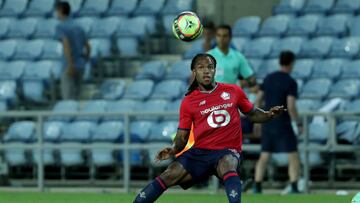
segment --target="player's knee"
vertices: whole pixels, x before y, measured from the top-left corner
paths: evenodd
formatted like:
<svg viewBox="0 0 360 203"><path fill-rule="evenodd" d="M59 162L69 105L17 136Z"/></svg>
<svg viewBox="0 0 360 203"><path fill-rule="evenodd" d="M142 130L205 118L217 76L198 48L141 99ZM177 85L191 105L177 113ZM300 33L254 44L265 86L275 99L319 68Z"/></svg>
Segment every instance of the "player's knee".
<svg viewBox="0 0 360 203"><path fill-rule="evenodd" d="M178 184L181 179L185 174L186 172L181 168L177 168L171 167L167 169L160 175L160 177L166 185L168 187L170 187Z"/></svg>
<svg viewBox="0 0 360 203"><path fill-rule="evenodd" d="M271 156L261 154L259 160L259 162L263 163L264 164L265 164L269 161L270 157Z"/></svg>
<svg viewBox="0 0 360 203"><path fill-rule="evenodd" d="M234 157L230 155L226 155L228 156L225 156L219 161L217 171L218 169L218 175L222 177L223 177L223 175L230 171L237 171L238 164L238 160Z"/></svg>

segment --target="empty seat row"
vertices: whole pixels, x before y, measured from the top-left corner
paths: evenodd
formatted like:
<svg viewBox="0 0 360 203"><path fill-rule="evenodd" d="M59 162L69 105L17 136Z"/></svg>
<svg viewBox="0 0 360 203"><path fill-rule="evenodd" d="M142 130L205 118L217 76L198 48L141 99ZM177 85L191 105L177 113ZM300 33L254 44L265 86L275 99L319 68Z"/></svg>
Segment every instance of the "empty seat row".
<svg viewBox="0 0 360 203"><path fill-rule="evenodd" d="M87 15L91 16L98 15L96 16L105 15L109 16L118 15L128 15L132 14L137 15L146 15L167 14L171 13L176 14L185 10L192 10L194 0L182 0L184 1L171 0L167 1L163 0L150 1L128 0L104 0L100 1L96 0L65 0L71 4L72 15L83 16ZM53 12L56 0L4 0L0 10L0 16L10 16L14 17L23 16L50 16Z"/></svg>
<svg viewBox="0 0 360 203"><path fill-rule="evenodd" d="M295 53L297 57L308 58L334 58L338 57L343 58L355 58L360 56L360 37L348 37L339 39L327 36L322 37L318 37L311 39L307 40L306 38L298 37L289 37L281 39L270 37L265 37L257 38L252 40L245 38L234 38L233 41L235 47L246 56L250 58L273 58L278 57L280 52L286 50L290 50Z"/></svg>
<svg viewBox="0 0 360 203"><path fill-rule="evenodd" d="M360 0L321 0L322 1L314 0L281 0L279 4L275 6L273 10L275 14L294 14L296 15L310 13L318 13L322 14L337 13L349 13L354 14L359 12L360 8Z"/></svg>

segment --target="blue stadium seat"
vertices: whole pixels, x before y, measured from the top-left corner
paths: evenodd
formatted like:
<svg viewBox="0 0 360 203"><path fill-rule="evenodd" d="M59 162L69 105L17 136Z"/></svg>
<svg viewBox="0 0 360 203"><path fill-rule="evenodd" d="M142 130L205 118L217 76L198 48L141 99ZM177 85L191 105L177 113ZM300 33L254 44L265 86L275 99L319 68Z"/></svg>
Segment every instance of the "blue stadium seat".
<svg viewBox="0 0 360 203"><path fill-rule="evenodd" d="M14 23L13 22L16 20L13 18L0 18L0 38L4 38L7 34L10 28L10 25Z"/></svg>
<svg viewBox="0 0 360 203"><path fill-rule="evenodd" d="M31 0L28 7L24 14L26 16L42 16L40 17L50 16L50 15L54 8L55 2L55 0Z"/></svg>
<svg viewBox="0 0 360 203"><path fill-rule="evenodd" d="M50 67L51 67L51 72L53 79L58 80L60 79L62 72L63 69L61 61L53 60L41 60L41 63L45 64Z"/></svg>
<svg viewBox="0 0 360 203"><path fill-rule="evenodd" d="M270 57L275 57L277 58L280 54L281 51L289 50L293 52L296 56L297 55L300 53L301 49L302 46L305 41L306 40L302 37L288 37L286 38L280 39L274 42L271 53L270 52Z"/></svg>
<svg viewBox="0 0 360 203"><path fill-rule="evenodd" d="M185 11L189 11L193 10L194 0L184 0L180 1L176 0L168 0L165 5L163 9L162 10L162 14L178 14L181 12Z"/></svg>
<svg viewBox="0 0 360 203"><path fill-rule="evenodd" d="M107 105L107 101L105 100L88 100L90 101L86 101L83 106L80 110L80 112L95 113L104 113ZM99 121L101 118L101 116L78 116L77 120L82 121L86 121L99 122Z"/></svg>
<svg viewBox="0 0 360 203"><path fill-rule="evenodd" d="M275 71L279 70L279 64L277 59L270 59L268 60L264 60L262 64L260 66L257 72L257 77L261 79L265 78L267 75Z"/></svg>
<svg viewBox="0 0 360 203"><path fill-rule="evenodd" d="M110 0L100 0L102 1L94 0L85 0L81 8L77 14L77 15L82 16L91 16L89 15L99 16L105 13L106 12L109 5Z"/></svg>
<svg viewBox="0 0 360 203"><path fill-rule="evenodd" d="M148 79L156 81L160 81L164 76L166 72L166 65L167 65L166 61L156 60L148 62L147 62L142 65L142 70L137 74L135 78L138 79Z"/></svg>
<svg viewBox="0 0 360 203"><path fill-rule="evenodd" d="M344 121L340 123L336 126L336 133L338 140L345 141L349 143L354 143L356 139L359 134L356 133L357 127L358 129L359 124L357 121L353 120L351 121Z"/></svg>
<svg viewBox="0 0 360 203"><path fill-rule="evenodd" d="M137 56L140 54L139 51L139 43L137 39L132 37L120 37L122 38L118 38L116 42L117 48L122 56Z"/></svg>
<svg viewBox="0 0 360 203"><path fill-rule="evenodd" d="M341 78L360 78L360 60L352 60L354 61L349 61L343 64L343 74L342 72Z"/></svg>
<svg viewBox="0 0 360 203"><path fill-rule="evenodd" d="M131 150L130 153L130 166L135 167L144 166L145 158L144 151L140 150ZM124 159L122 151L120 151L118 155L118 160L121 162L123 162Z"/></svg>
<svg viewBox="0 0 360 203"><path fill-rule="evenodd" d="M74 121L76 122L69 123L65 129L64 127L64 131L61 137L61 141L64 142L81 142L86 143L84 142L89 142L94 131L96 127L96 124L92 122L88 121Z"/></svg>
<svg viewBox="0 0 360 203"><path fill-rule="evenodd" d="M47 63L38 62L34 63L30 62L25 66L24 70L24 74L22 78L22 88L25 99L28 100L36 102L43 102L47 99L44 98L44 89L46 89L46 87L51 77L51 67L46 64Z"/></svg>
<svg viewBox="0 0 360 203"><path fill-rule="evenodd" d="M302 50L300 54L303 57L318 58L322 58L328 55L329 52L331 48L331 46L334 40L334 38L330 37L318 37L310 40L306 41L302 47Z"/></svg>
<svg viewBox="0 0 360 203"><path fill-rule="evenodd" d="M179 113L180 106L182 101L182 98L169 103L168 104L166 107L166 111L173 112L177 112ZM169 116L165 116L164 119L165 120L178 120L179 118L179 116L177 115L173 115Z"/></svg>
<svg viewBox="0 0 360 203"><path fill-rule="evenodd" d="M8 110L8 107L6 102L1 100L0 101L0 112L2 113ZM0 120L1 122L1 118Z"/></svg>
<svg viewBox="0 0 360 203"><path fill-rule="evenodd" d="M64 122L60 121L48 121L44 123L43 130L43 137L44 141L49 142L58 142L64 131L67 126L68 125Z"/></svg>
<svg viewBox="0 0 360 203"><path fill-rule="evenodd" d="M176 15L164 15L162 18L162 26L165 31L165 34L170 35L172 35L173 31L172 33L172 26L174 19L178 16Z"/></svg>
<svg viewBox="0 0 360 203"><path fill-rule="evenodd" d="M53 18L48 18L50 19L39 19L39 20L36 26L34 35L32 36L35 38L55 38L56 34L56 26L58 25L59 21Z"/></svg>
<svg viewBox="0 0 360 203"><path fill-rule="evenodd" d="M263 23L258 34L260 36L272 36L281 37L287 30L289 21L293 18L286 15L279 15L275 16L272 16L266 19Z"/></svg>
<svg viewBox="0 0 360 203"><path fill-rule="evenodd" d="M242 52L244 48L246 45L246 43L250 40L247 38L237 37L233 37L235 38L232 38L232 43L235 47L237 51Z"/></svg>
<svg viewBox="0 0 360 203"><path fill-rule="evenodd" d="M127 99L121 99L123 100L113 101L109 101L106 107L106 112L123 113L128 112L132 112L138 109L139 107L141 102L133 100ZM117 121L122 120L120 121L124 120L124 116L120 115L121 116L107 116L102 119L106 121L113 120Z"/></svg>
<svg viewBox="0 0 360 203"><path fill-rule="evenodd" d="M145 143L147 140L150 133L151 128L155 125L155 123L151 121L142 121L138 120L140 121L135 121L131 123L130 127L131 141L133 143Z"/></svg>
<svg viewBox="0 0 360 203"><path fill-rule="evenodd" d="M165 3L165 0L154 0L152 1L141 1L139 5L137 7L134 13L136 15L155 15L159 13L163 7Z"/></svg>
<svg viewBox="0 0 360 203"><path fill-rule="evenodd" d="M279 4L275 6L274 10L273 10L275 14L299 14L304 6L305 4L305 0L281 0Z"/></svg>
<svg viewBox="0 0 360 203"><path fill-rule="evenodd" d="M114 150L110 149L92 149L91 152L91 156L92 164L93 164L98 167L105 166L107 166L115 164Z"/></svg>
<svg viewBox="0 0 360 203"><path fill-rule="evenodd" d="M58 162L57 161L54 156L54 150L50 149L44 149L43 154L43 163L45 166L54 165ZM39 151L34 149L31 154L32 156L32 163L36 164L40 160Z"/></svg>
<svg viewBox="0 0 360 203"><path fill-rule="evenodd" d="M109 100L113 100L120 99L123 95L125 91L126 82L124 80L112 79L108 79L103 82L100 87L100 91L103 99Z"/></svg>
<svg viewBox="0 0 360 203"><path fill-rule="evenodd" d="M35 32L36 26L39 20L38 18L23 18L25 19L14 21L14 22L10 24L9 30L6 37L11 38L28 38L34 34Z"/></svg>
<svg viewBox="0 0 360 203"><path fill-rule="evenodd" d="M7 149L5 150L4 151L4 156L6 163L10 166L15 166L24 165L28 163L28 161L25 155L25 149Z"/></svg>
<svg viewBox="0 0 360 203"><path fill-rule="evenodd" d="M59 154L60 161L62 166L68 167L72 166L83 165L85 161L83 155L82 150L80 149L71 148L69 149L60 149Z"/></svg>
<svg viewBox="0 0 360 203"><path fill-rule="evenodd" d="M154 82L150 80L138 80L128 85L124 98L131 99L144 100L148 98L152 92L152 91L154 87Z"/></svg>
<svg viewBox="0 0 360 203"><path fill-rule="evenodd" d="M304 13L315 13L324 14L328 13L333 6L335 2L335 0L320 0L322 1L314 0L308 0L306 5L305 6L303 10Z"/></svg>
<svg viewBox="0 0 360 203"><path fill-rule="evenodd" d="M360 38L356 37L346 37L348 38L336 39L333 43L330 52L329 57L334 57L351 58L355 57L359 52L360 47Z"/></svg>
<svg viewBox="0 0 360 203"><path fill-rule="evenodd" d="M77 15L77 14L81 8L83 3L83 0L64 0L64 1L69 3L71 8L71 13L73 16Z"/></svg>
<svg viewBox="0 0 360 203"><path fill-rule="evenodd" d="M118 121L106 121L101 123L96 127L92 136L92 142L96 143L97 142L118 142L123 141L124 131L124 125L122 122Z"/></svg>
<svg viewBox="0 0 360 203"><path fill-rule="evenodd" d="M5 80L7 81L0 81L0 100L6 101L6 102L11 104L15 102L17 100L17 96L16 92L17 86L15 81L9 80Z"/></svg>
<svg viewBox="0 0 360 203"><path fill-rule="evenodd" d="M183 56L184 59L191 59L196 55L199 53L204 53L206 52L203 47L204 40L203 39L199 39L195 41L191 43L191 44L190 48L186 50Z"/></svg>
<svg viewBox="0 0 360 203"><path fill-rule="evenodd" d="M90 31L90 37L93 38L99 37L100 38L109 38L114 34L119 23L123 23L124 22L124 18L118 17L106 17L108 18L97 19L93 22Z"/></svg>
<svg viewBox="0 0 360 203"><path fill-rule="evenodd" d="M158 99L162 99L173 100L181 97L184 92L186 88L186 83L180 80L166 80L159 83L155 86L154 91L151 97L151 98Z"/></svg>
<svg viewBox="0 0 360 203"><path fill-rule="evenodd" d="M360 16L356 17L353 17L351 21L350 19L348 22L349 35L353 37L360 36Z"/></svg>
<svg viewBox="0 0 360 203"><path fill-rule="evenodd" d="M124 18L123 22L118 25L116 32L116 36L127 37L136 37L140 39L143 39L148 34L152 34L156 32L156 22L154 17L152 16L137 16L139 17L129 18L130 19ZM131 25L133 26L128 26Z"/></svg>
<svg viewBox="0 0 360 203"><path fill-rule="evenodd" d="M328 141L328 137L330 134L330 127L328 122L311 122L309 126L309 135L310 141L313 141L321 143L326 143L327 139Z"/></svg>
<svg viewBox="0 0 360 203"><path fill-rule="evenodd" d="M172 64L166 75L166 79L179 79L184 81L188 81L191 75L189 71L189 68L191 64L191 60L181 60L183 61L178 61Z"/></svg>
<svg viewBox="0 0 360 203"><path fill-rule="evenodd" d="M34 34L35 32L36 27L39 20L39 18L23 18L25 19L18 20L11 23L7 35L8 38L28 38Z"/></svg>
<svg viewBox="0 0 360 203"><path fill-rule="evenodd" d="M263 61L264 60L258 59L248 58L248 61L251 67L254 71L256 73L257 73Z"/></svg>
<svg viewBox="0 0 360 203"><path fill-rule="evenodd" d="M304 85L302 93L300 96L301 98L318 99L322 99L327 96L330 90L332 83L330 79L320 78L322 79L314 79L310 80Z"/></svg>
<svg viewBox="0 0 360 203"><path fill-rule="evenodd" d="M0 70L0 80L12 80L19 81L24 72L25 64L26 66L26 61L14 61L6 63L6 67L2 67Z"/></svg>
<svg viewBox="0 0 360 203"><path fill-rule="evenodd" d="M337 1L335 5L331 11L333 13L338 13L355 14L360 8L360 0L339 0L341 1Z"/></svg>
<svg viewBox="0 0 360 203"><path fill-rule="evenodd" d="M27 6L28 0L7 0L3 6L0 11L0 16L9 16L16 17L21 15L25 10Z"/></svg>
<svg viewBox="0 0 360 203"><path fill-rule="evenodd" d="M98 18L94 17L79 17L81 18L76 18L75 21L84 31L87 35L90 32L92 25L96 20Z"/></svg>
<svg viewBox="0 0 360 203"><path fill-rule="evenodd" d="M347 34L347 23L351 18L352 17L346 14L335 14L337 15L333 15L326 17L325 17L319 20L318 25L318 29L316 33L317 36L327 35L334 36L339 36L339 37L343 36Z"/></svg>
<svg viewBox="0 0 360 203"><path fill-rule="evenodd" d="M310 15L307 15L301 16L297 18L292 18L294 19L290 20L287 33L288 36L301 36L308 37L313 35L317 30L320 19L324 18L320 15L308 14Z"/></svg>
<svg viewBox="0 0 360 203"><path fill-rule="evenodd" d="M300 59L295 62L293 70L291 74L291 76L297 79L308 79L312 73L313 71L314 61L310 59Z"/></svg>
<svg viewBox="0 0 360 203"><path fill-rule="evenodd" d="M321 105L322 104L320 100L312 99L299 99L296 101L296 105L297 109L300 113L305 112L314 111L318 110L318 109Z"/></svg>
<svg viewBox="0 0 360 203"><path fill-rule="evenodd" d="M33 60L36 60L40 58L43 52L43 48L44 44L45 44L43 40L30 40L28 41L18 41L18 44L17 44L15 53L13 57L13 59Z"/></svg>
<svg viewBox="0 0 360 203"><path fill-rule="evenodd" d="M345 105L344 110L346 112L350 112L355 113L353 112L360 113L360 99L356 99L350 102Z"/></svg>
<svg viewBox="0 0 360 203"><path fill-rule="evenodd" d="M357 79L342 79L335 83L331 88L330 95L329 93L329 98L339 97L343 98L350 99L354 98L359 95L360 89L360 81Z"/></svg>
<svg viewBox="0 0 360 203"><path fill-rule="evenodd" d="M301 94L304 83L305 82L301 79L296 79L297 87L297 92L299 96Z"/></svg>
<svg viewBox="0 0 360 203"><path fill-rule="evenodd" d="M43 40L43 47L42 52L41 59L61 60L63 59L63 48L62 43L56 40L52 40L48 39L49 40Z"/></svg>
<svg viewBox="0 0 360 203"><path fill-rule="evenodd" d="M89 40L90 47L91 47L90 57L95 64L97 63L97 59L100 57L106 57L111 55L111 42L109 39L105 38L93 38Z"/></svg>
<svg viewBox="0 0 360 203"><path fill-rule="evenodd" d="M166 121L157 124L152 127L148 140L150 141L148 142L167 142L171 143L173 139L173 134L176 133L178 126L178 122L176 121Z"/></svg>
<svg viewBox="0 0 360 203"><path fill-rule="evenodd" d="M165 112L166 106L167 106L169 102L167 100L159 99L152 99L142 103L140 107L136 109L137 111L142 113L151 112ZM154 121L160 120L163 116L146 115L142 115L135 118L138 120L156 120Z"/></svg>
<svg viewBox="0 0 360 203"><path fill-rule="evenodd" d="M332 59L322 60L315 62L313 69L314 70L312 76L312 78L328 78L334 80L340 77L340 76L342 72L342 66L345 61L343 59L339 59L333 58Z"/></svg>
<svg viewBox="0 0 360 203"><path fill-rule="evenodd" d="M21 142L31 142L35 140L36 139L35 130L35 123L32 121L17 121L19 122L12 123L8 130L5 134L3 138L3 141L6 142L12 142L16 141Z"/></svg>
<svg viewBox="0 0 360 203"><path fill-rule="evenodd" d="M245 45L244 49L244 53L247 57L254 58L265 58L269 55L272 48L273 43L275 40L275 38L267 37L261 37L263 38L258 38L251 41Z"/></svg>
<svg viewBox="0 0 360 203"><path fill-rule="evenodd" d="M106 14L106 15L111 16L125 15L126 16L130 15L135 9L137 5L138 1L139 0L112 0L112 2Z"/></svg>
<svg viewBox="0 0 360 203"><path fill-rule="evenodd" d="M79 110L79 105L76 101L72 100L59 100L55 105L52 110L52 112L56 112L60 113L64 112L65 113L78 112ZM53 116L49 117L49 120L63 121L66 122L72 121L74 118L74 116Z"/></svg>
<svg viewBox="0 0 360 203"><path fill-rule="evenodd" d="M17 40L2 40L4 41L0 41L0 59L4 60L8 60L12 58L14 55L16 50L17 42L18 44Z"/></svg>
<svg viewBox="0 0 360 203"><path fill-rule="evenodd" d="M260 27L261 18L258 16L250 16L246 17L243 17L238 19L235 23L233 27L233 35L236 36L240 36L251 37L257 34L258 31Z"/></svg>

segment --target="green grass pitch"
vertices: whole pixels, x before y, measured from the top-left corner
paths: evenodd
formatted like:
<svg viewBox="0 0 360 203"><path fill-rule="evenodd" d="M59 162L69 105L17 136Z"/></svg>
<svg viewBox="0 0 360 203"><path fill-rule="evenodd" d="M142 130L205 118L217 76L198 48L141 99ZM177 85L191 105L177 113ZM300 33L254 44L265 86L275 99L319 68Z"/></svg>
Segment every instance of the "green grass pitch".
<svg viewBox="0 0 360 203"><path fill-rule="evenodd" d="M71 193L49 192L42 193L31 192L0 192L0 203L131 203L135 195L134 193L130 194L114 193ZM353 195L344 196L326 195L290 195L286 196L274 195L243 195L242 203L350 203ZM228 203L225 194L214 195L178 193L180 194L165 194L155 203Z"/></svg>

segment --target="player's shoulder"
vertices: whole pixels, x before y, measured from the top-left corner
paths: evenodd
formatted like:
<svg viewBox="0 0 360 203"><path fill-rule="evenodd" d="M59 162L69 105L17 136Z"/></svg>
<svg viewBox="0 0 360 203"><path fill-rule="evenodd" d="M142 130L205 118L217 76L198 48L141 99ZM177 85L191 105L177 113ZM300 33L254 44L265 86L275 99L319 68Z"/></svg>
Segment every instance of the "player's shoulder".
<svg viewBox="0 0 360 203"><path fill-rule="evenodd" d="M237 94L240 90L241 93L243 91L240 86L239 86L235 84L234 84L218 83L219 87L220 90L229 91L236 92Z"/></svg>
<svg viewBox="0 0 360 203"><path fill-rule="evenodd" d="M240 59L242 59L246 57L239 51L235 49L230 47L229 49L231 52L232 53L237 57Z"/></svg>

